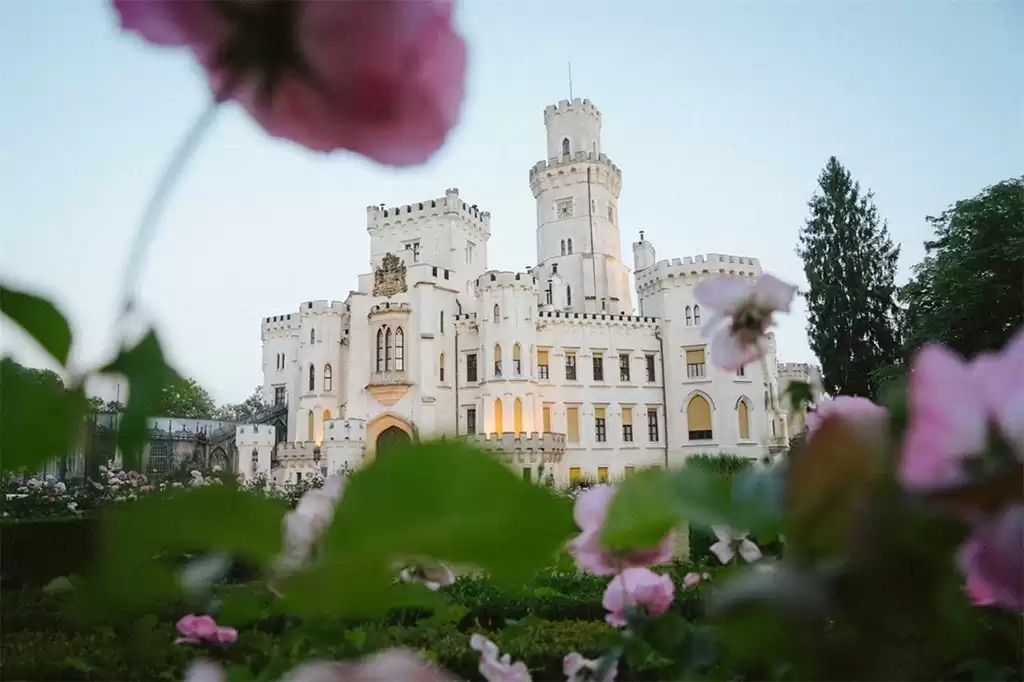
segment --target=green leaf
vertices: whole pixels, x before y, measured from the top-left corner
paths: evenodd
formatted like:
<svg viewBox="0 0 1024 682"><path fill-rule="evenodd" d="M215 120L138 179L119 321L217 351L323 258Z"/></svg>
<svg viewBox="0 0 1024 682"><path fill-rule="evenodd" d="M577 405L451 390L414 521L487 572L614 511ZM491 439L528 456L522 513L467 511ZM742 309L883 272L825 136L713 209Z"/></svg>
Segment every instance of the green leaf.
<svg viewBox="0 0 1024 682"><path fill-rule="evenodd" d="M408 556L426 557L452 564L478 567L500 582L521 584L549 563L574 531L570 503L542 487L524 481L496 458L461 441L447 440L396 446L351 476L328 536L323 563L282 587L294 608L307 613L330 613L368 616L378 614L395 601L396 562Z"/></svg>
<svg viewBox="0 0 1024 682"><path fill-rule="evenodd" d="M67 364L72 342L72 335L69 324L51 302L36 295L16 290L0 285L0 310L29 334L55 359L63 366Z"/></svg>
<svg viewBox="0 0 1024 682"><path fill-rule="evenodd" d="M668 533L685 521L704 526L734 522L737 506L732 501L729 481L724 477L697 466L666 472L659 469L650 469L639 472L620 484L612 501L604 531L603 540L613 550L627 550L654 546Z"/></svg>
<svg viewBox="0 0 1024 682"><path fill-rule="evenodd" d="M813 393L811 385L806 382L793 380L787 386L785 392L788 396L792 412L796 414L801 414L806 406L813 402Z"/></svg>
<svg viewBox="0 0 1024 682"><path fill-rule="evenodd" d="M129 382L128 401L118 429L117 445L121 452L125 467L129 469L137 466L141 451L149 436L148 419L153 416L154 406L158 404L163 388L180 379L177 373L167 364L155 332L149 331L134 347L123 349L113 361L101 369L102 373L122 374Z"/></svg>
<svg viewBox="0 0 1024 682"><path fill-rule="evenodd" d="M210 551L228 553L241 557L256 566L264 565L279 552L282 536L282 519L287 507L283 501L257 496L224 486L210 486L175 491L171 494L152 495L110 513L103 524L101 555L86 590L104 609L129 611L157 601L178 597L183 591L180 579L181 570L169 559L187 553Z"/></svg>
<svg viewBox="0 0 1024 682"><path fill-rule="evenodd" d="M82 386L66 389L60 385L37 381L32 373L27 372L11 359L0 360L0 391L2 395L0 409L0 466L5 470L31 469L36 466L71 454L87 408L87 400Z"/></svg>

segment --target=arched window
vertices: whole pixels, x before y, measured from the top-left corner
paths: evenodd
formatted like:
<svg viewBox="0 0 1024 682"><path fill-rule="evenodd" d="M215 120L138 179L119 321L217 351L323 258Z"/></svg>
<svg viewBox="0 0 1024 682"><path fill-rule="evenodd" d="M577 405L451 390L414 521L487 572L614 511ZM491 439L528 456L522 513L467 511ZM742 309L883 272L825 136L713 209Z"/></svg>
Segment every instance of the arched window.
<svg viewBox="0 0 1024 682"><path fill-rule="evenodd" d="M327 364L324 368L323 380L324 384L324 391L329 392L333 390L333 374L331 365Z"/></svg>
<svg viewBox="0 0 1024 682"><path fill-rule="evenodd" d="M572 301L571 286L567 285L566 288L566 303L567 307L572 305Z"/></svg>
<svg viewBox="0 0 1024 682"><path fill-rule="evenodd" d="M439 381L444 383L445 379L445 354L442 352L439 357Z"/></svg>
<svg viewBox="0 0 1024 682"><path fill-rule="evenodd" d="M327 421L331 420L332 416L330 410L325 410L322 416L323 422L327 422Z"/></svg>
<svg viewBox="0 0 1024 682"><path fill-rule="evenodd" d="M498 304L494 304L492 312L492 321L496 323L500 320L500 308Z"/></svg>
<svg viewBox="0 0 1024 682"><path fill-rule="evenodd" d="M395 371L404 371L404 333L402 328L398 327L395 333L395 347L394 351L395 365Z"/></svg>
<svg viewBox="0 0 1024 682"><path fill-rule="evenodd" d="M310 344L314 344L316 339L315 332L315 328L311 328L310 333Z"/></svg>
<svg viewBox="0 0 1024 682"><path fill-rule="evenodd" d="M571 238L567 240L567 253L571 255L573 251L573 247Z"/></svg>
<svg viewBox="0 0 1024 682"><path fill-rule="evenodd" d="M515 376L521 376L521 349L519 344L515 343L513 347L513 370Z"/></svg>
<svg viewBox="0 0 1024 682"><path fill-rule="evenodd" d="M570 142L568 138L564 138L562 142L562 155L568 155L571 153L571 149Z"/></svg>
<svg viewBox="0 0 1024 682"><path fill-rule="evenodd" d="M691 327L692 321L692 311L690 306L686 306L685 311L686 325Z"/></svg>
<svg viewBox="0 0 1024 682"><path fill-rule="evenodd" d="M393 350L392 339L392 331L388 326L385 333L385 371L389 371L393 368L392 365Z"/></svg>
<svg viewBox="0 0 1024 682"><path fill-rule="evenodd" d="M503 433L503 407L500 398L494 400L494 424L495 432L499 434Z"/></svg>
<svg viewBox="0 0 1024 682"><path fill-rule="evenodd" d="M494 377L502 377L502 350L500 344L495 343L493 348L494 364Z"/></svg>
<svg viewBox="0 0 1024 682"><path fill-rule="evenodd" d="M560 241L561 250L561 254L562 256L566 255L566 243L564 239Z"/></svg>
<svg viewBox="0 0 1024 682"><path fill-rule="evenodd" d="M314 365L310 364L309 366L308 379L308 390L311 391L315 390L315 369Z"/></svg>
<svg viewBox="0 0 1024 682"><path fill-rule="evenodd" d="M314 441L314 414L312 410L309 410L307 417L307 441Z"/></svg>
<svg viewBox="0 0 1024 682"><path fill-rule="evenodd" d="M519 434L523 433L523 405L520 398L516 398L514 402L514 410L513 414L514 428L514 433Z"/></svg>
<svg viewBox="0 0 1024 682"><path fill-rule="evenodd" d="M747 440L750 438L749 417L750 417L748 404L745 399L740 399L740 400L737 406L737 414L739 434L739 438L742 440Z"/></svg>
<svg viewBox="0 0 1024 682"><path fill-rule="evenodd" d="M378 329L376 337L376 359L375 357L376 372L382 372L385 368L385 348L384 327Z"/></svg>
<svg viewBox="0 0 1024 682"><path fill-rule="evenodd" d="M693 310L694 319L694 323L696 326L700 326L701 322L699 305L694 305Z"/></svg>
<svg viewBox="0 0 1024 682"><path fill-rule="evenodd" d="M687 416L688 434L690 440L713 440L711 409L707 399L700 395L695 395L690 399L686 410Z"/></svg>

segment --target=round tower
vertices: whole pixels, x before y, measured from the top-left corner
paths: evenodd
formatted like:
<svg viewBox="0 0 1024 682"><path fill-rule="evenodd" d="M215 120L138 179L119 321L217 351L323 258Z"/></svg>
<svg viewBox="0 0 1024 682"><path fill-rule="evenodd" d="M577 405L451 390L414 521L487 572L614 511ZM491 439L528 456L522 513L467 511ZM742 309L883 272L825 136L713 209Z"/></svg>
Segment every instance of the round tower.
<svg viewBox="0 0 1024 682"><path fill-rule="evenodd" d="M632 308L629 290L628 268L623 262L619 227L618 202L621 190L621 172L601 150L601 114L591 101L577 98L546 107L544 117L547 135L547 160L537 163L530 171L530 184L537 203L537 276L544 281L552 274L559 274L566 282L569 310L576 312L630 313Z"/></svg>

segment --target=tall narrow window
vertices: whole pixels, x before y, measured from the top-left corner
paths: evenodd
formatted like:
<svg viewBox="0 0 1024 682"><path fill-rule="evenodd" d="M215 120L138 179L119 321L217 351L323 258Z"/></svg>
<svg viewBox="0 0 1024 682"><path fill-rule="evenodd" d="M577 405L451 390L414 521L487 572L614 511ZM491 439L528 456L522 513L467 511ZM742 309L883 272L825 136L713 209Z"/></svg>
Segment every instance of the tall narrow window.
<svg viewBox="0 0 1024 682"><path fill-rule="evenodd" d="M385 371L391 371L393 368L392 360L393 354L393 336L390 327L387 327L385 335Z"/></svg>
<svg viewBox="0 0 1024 682"><path fill-rule="evenodd" d="M570 485L574 485L580 483L581 479L581 471L580 467L569 467L569 479Z"/></svg>
<svg viewBox="0 0 1024 682"><path fill-rule="evenodd" d="M551 433L551 406L545 405L542 409L542 417L543 433Z"/></svg>
<svg viewBox="0 0 1024 682"><path fill-rule="evenodd" d="M286 391L285 387L281 386L276 386L274 389L274 405L284 405L286 402Z"/></svg>
<svg viewBox="0 0 1024 682"><path fill-rule="evenodd" d="M560 245L561 255L564 256L566 255L566 243L564 239L560 241Z"/></svg>
<svg viewBox="0 0 1024 682"><path fill-rule="evenodd" d="M648 422L648 430L649 442L659 442L660 430L658 420L658 412L656 408L649 408L647 412Z"/></svg>
<svg viewBox="0 0 1024 682"><path fill-rule="evenodd" d="M549 379L549 352L547 349L537 350L537 359L538 379L545 380Z"/></svg>
<svg viewBox="0 0 1024 682"><path fill-rule="evenodd" d="M327 364L324 368L323 378L324 386L324 391L329 392L333 390L333 373L331 365Z"/></svg>
<svg viewBox="0 0 1024 682"><path fill-rule="evenodd" d="M737 406L737 413L739 433L739 438L743 440L748 440L750 437L749 420L749 408L746 401L741 399Z"/></svg>
<svg viewBox="0 0 1024 682"><path fill-rule="evenodd" d="M545 303L549 305L553 304L553 285L551 280L549 280L547 289L545 291Z"/></svg>
<svg viewBox="0 0 1024 682"><path fill-rule="evenodd" d="M499 344L495 344L493 348L494 364L494 377L502 377L502 350Z"/></svg>
<svg viewBox="0 0 1024 682"><path fill-rule="evenodd" d="M513 367L514 375L518 377L522 375L521 366L521 351L519 343L515 343L513 347Z"/></svg>
<svg viewBox="0 0 1024 682"><path fill-rule="evenodd" d="M568 138L564 138L562 142L562 155L569 155L571 152L570 142Z"/></svg>
<svg viewBox="0 0 1024 682"><path fill-rule="evenodd" d="M567 441L571 443L580 443L579 432L579 407L566 407L567 429Z"/></svg>
<svg viewBox="0 0 1024 682"><path fill-rule="evenodd" d="M385 344L384 327L378 329L376 337L377 344L376 353L376 371L381 372L385 370Z"/></svg>
<svg viewBox="0 0 1024 682"><path fill-rule="evenodd" d="M572 306L572 297L571 286L567 285L566 288L566 306Z"/></svg>
<svg viewBox="0 0 1024 682"><path fill-rule="evenodd" d="M699 395L694 395L690 400L686 409L687 418L688 436L690 440L711 440L713 436L712 427L712 417L710 404L705 398Z"/></svg>
<svg viewBox="0 0 1024 682"><path fill-rule="evenodd" d="M315 328L310 329L310 344L314 344L315 342L316 337L315 332Z"/></svg>
<svg viewBox="0 0 1024 682"><path fill-rule="evenodd" d="M685 354L687 369L687 377L693 379L705 377L706 373L705 360L705 353L703 348L697 349L686 349Z"/></svg>
<svg viewBox="0 0 1024 682"><path fill-rule="evenodd" d="M445 380L445 354L442 352L439 357L439 381L443 383Z"/></svg>
<svg viewBox="0 0 1024 682"><path fill-rule="evenodd" d="M395 334L395 371L404 371L404 332L402 328L398 327Z"/></svg>
<svg viewBox="0 0 1024 682"><path fill-rule="evenodd" d="M570 237L568 240L567 238L567 251L568 255L573 253L573 249L572 240Z"/></svg>
<svg viewBox="0 0 1024 682"><path fill-rule="evenodd" d="M607 484L609 481L609 470L607 466L599 466L597 472L597 480L598 484Z"/></svg>
<svg viewBox="0 0 1024 682"><path fill-rule="evenodd" d="M500 321L500 308L498 304L494 304L492 312L493 313L492 317L492 321L496 323Z"/></svg>
<svg viewBox="0 0 1024 682"><path fill-rule="evenodd" d="M475 435L477 431L477 416L475 407L468 407L466 411L466 417L467 435Z"/></svg>
<svg viewBox="0 0 1024 682"><path fill-rule="evenodd" d="M592 357L593 373L593 381L598 382L604 382L603 369L603 354L595 352Z"/></svg>
<svg viewBox="0 0 1024 682"><path fill-rule="evenodd" d="M656 382L655 361L655 356L652 354L645 354L646 378L647 382Z"/></svg>
<svg viewBox="0 0 1024 682"><path fill-rule="evenodd" d="M444 334L444 311L440 311L440 317L439 330L441 334Z"/></svg>
<svg viewBox="0 0 1024 682"><path fill-rule="evenodd" d="M504 431L503 426L503 406L500 398L494 400L494 418L495 432L501 435Z"/></svg>
<svg viewBox="0 0 1024 682"><path fill-rule="evenodd" d="M619 356L620 381L625 382L630 382L630 355L627 353L620 353Z"/></svg>
<svg viewBox="0 0 1024 682"><path fill-rule="evenodd" d="M313 411L309 409L307 417L307 441L314 441L314 432L315 420Z"/></svg>
<svg viewBox="0 0 1024 682"><path fill-rule="evenodd" d="M685 306L685 318L687 327L692 325L692 310L690 306Z"/></svg>
<svg viewBox="0 0 1024 682"><path fill-rule="evenodd" d="M576 368L576 356L574 352L566 352L565 357L565 380L576 381L577 377Z"/></svg>
<svg viewBox="0 0 1024 682"><path fill-rule="evenodd" d="M330 410L325 410L322 415L322 419L325 423L330 420L331 420L332 416Z"/></svg>
<svg viewBox="0 0 1024 682"><path fill-rule="evenodd" d="M596 441L602 443L607 441L606 414L606 408L602 407L596 407L594 411L595 417L595 435Z"/></svg>
<svg viewBox="0 0 1024 682"><path fill-rule="evenodd" d="M514 433L519 434L523 433L523 407L522 400L518 397L514 400L513 409L513 413Z"/></svg>
<svg viewBox="0 0 1024 682"><path fill-rule="evenodd" d="M466 356L467 377L466 378L467 382L478 382L477 353L471 353Z"/></svg>
<svg viewBox="0 0 1024 682"><path fill-rule="evenodd" d="M310 364L309 366L308 379L308 390L311 391L315 390L315 369L314 365Z"/></svg>
<svg viewBox="0 0 1024 682"><path fill-rule="evenodd" d="M633 441L633 425L632 406L623 406L621 410L623 441L628 443Z"/></svg>
<svg viewBox="0 0 1024 682"><path fill-rule="evenodd" d="M700 311L699 305L695 305L693 309L694 323L696 326L700 326L701 322Z"/></svg>

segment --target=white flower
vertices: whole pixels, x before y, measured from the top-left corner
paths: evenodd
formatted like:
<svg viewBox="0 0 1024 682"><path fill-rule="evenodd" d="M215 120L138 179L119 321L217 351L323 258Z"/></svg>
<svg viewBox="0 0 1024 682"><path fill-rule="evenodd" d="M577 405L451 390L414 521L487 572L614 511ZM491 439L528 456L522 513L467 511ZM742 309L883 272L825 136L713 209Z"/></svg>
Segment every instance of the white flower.
<svg viewBox="0 0 1024 682"><path fill-rule="evenodd" d="M77 511L77 503L73 502L69 502L67 505L68 510L73 512Z"/></svg>
<svg viewBox="0 0 1024 682"><path fill-rule="evenodd" d="M587 659L578 653L572 652L563 658L563 671L566 677L566 682L582 682L586 681L599 682L613 682L617 674L617 660L612 663L604 677L599 680L595 677L602 661Z"/></svg>
<svg viewBox="0 0 1024 682"><path fill-rule="evenodd" d="M729 563L735 556L737 552L746 562L751 563L756 561L762 557L762 553L755 543L747 538L748 533L736 531L726 525L715 525L711 528L719 541L711 545L710 550L724 564Z"/></svg>
<svg viewBox="0 0 1024 682"><path fill-rule="evenodd" d="M494 643L479 634L475 634L471 636L470 645L473 650L480 652L481 656L478 669L487 682L531 682L531 677L527 668L521 661L513 664L509 654L499 657L499 649Z"/></svg>
<svg viewBox="0 0 1024 682"><path fill-rule="evenodd" d="M54 488L59 494L63 494L67 492L67 487L65 483L58 481L54 484Z"/></svg>
<svg viewBox="0 0 1024 682"><path fill-rule="evenodd" d="M224 469L223 468L220 464L214 464L212 468L213 473L214 472L220 472Z"/></svg>
<svg viewBox="0 0 1024 682"><path fill-rule="evenodd" d="M754 282L734 276L720 276L701 281L693 291L699 303L712 310L714 314L701 331L704 336L712 334L710 346L710 359L713 364L728 371L734 371L764 355L768 349L766 333L772 322L772 313L777 312L788 312L797 287L786 283L769 274L764 274Z"/></svg>
<svg viewBox="0 0 1024 682"><path fill-rule="evenodd" d="M284 551L278 565L278 571L283 574L300 567L307 562L314 546L333 519L334 510L343 493L345 481L341 476L333 476L328 478L322 488L312 488L303 494L294 510L286 514L283 521L284 531Z"/></svg>
<svg viewBox="0 0 1024 682"><path fill-rule="evenodd" d="M437 591L441 587L453 584L456 578L450 568L441 563L427 561L404 568L399 575L400 581L408 583L420 583L432 591Z"/></svg>

